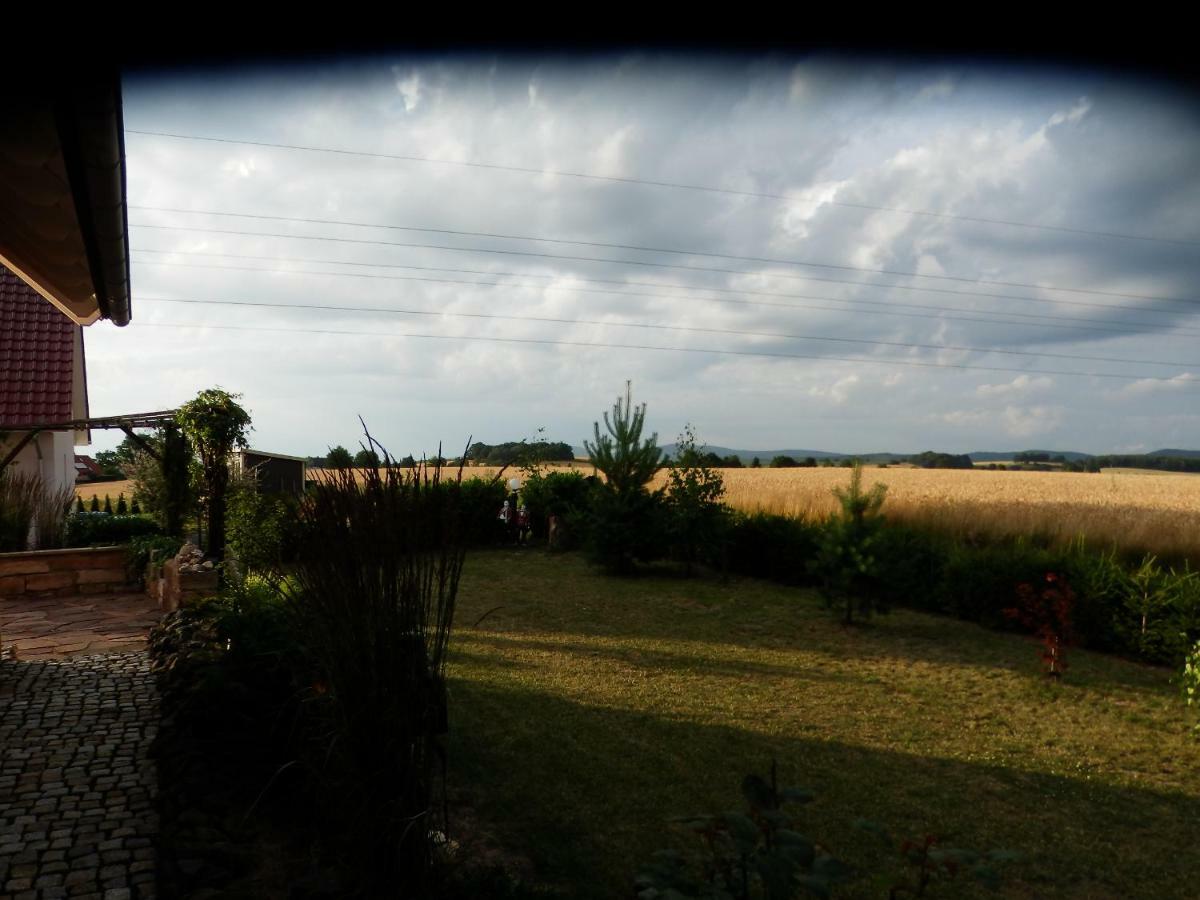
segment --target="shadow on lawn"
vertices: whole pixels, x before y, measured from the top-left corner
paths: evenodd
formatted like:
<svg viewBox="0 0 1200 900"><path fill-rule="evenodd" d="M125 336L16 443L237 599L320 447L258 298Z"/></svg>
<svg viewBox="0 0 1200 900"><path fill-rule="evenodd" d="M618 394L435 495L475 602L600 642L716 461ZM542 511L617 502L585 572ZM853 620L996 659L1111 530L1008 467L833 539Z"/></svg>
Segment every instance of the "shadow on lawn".
<svg viewBox="0 0 1200 900"><path fill-rule="evenodd" d="M576 703L554 694L452 678L450 781L516 851L529 854L543 879L564 886L573 897L594 898L631 896L631 877L653 851L677 841L665 822L672 816L737 808L741 778L749 772L764 773L777 758L781 783L810 787L819 799L805 810L801 828L851 864L890 869L895 862L849 825L857 816L880 820L898 837L935 833L964 847L1016 849L1024 858L1009 869L1006 896L1182 898L1194 891L1195 868L1189 852L1200 837L1200 798L988 765L925 757L809 738L767 734ZM963 884L954 888L954 896L974 896Z"/></svg>
<svg viewBox="0 0 1200 900"><path fill-rule="evenodd" d="M699 641L758 651L798 650L842 659L849 656L866 661L926 662L983 669L1001 669L1033 676L1039 671L1037 643L1027 635L992 630L951 617L900 609L848 628L835 621L814 591L745 578L688 580L650 576L634 579L608 578L569 556L542 554L520 569L497 568L485 554L471 561L487 567L486 601L479 599L479 613L498 604L502 607L488 618L485 630L519 636L527 630L577 636L646 641ZM1168 689L1172 671L1073 647L1065 687L1135 690ZM468 582L459 603L463 621L475 620L474 587Z"/></svg>

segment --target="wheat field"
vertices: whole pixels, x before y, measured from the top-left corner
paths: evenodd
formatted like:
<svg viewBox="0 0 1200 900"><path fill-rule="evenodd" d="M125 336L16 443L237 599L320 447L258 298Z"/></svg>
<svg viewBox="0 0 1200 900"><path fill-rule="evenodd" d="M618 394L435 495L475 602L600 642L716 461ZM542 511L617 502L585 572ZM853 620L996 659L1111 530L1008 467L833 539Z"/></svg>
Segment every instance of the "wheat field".
<svg viewBox="0 0 1200 900"><path fill-rule="evenodd" d="M967 536L1040 534L1062 543L1083 535L1089 543L1200 560L1200 475L1129 470L1106 470L1100 473L925 469L902 467L864 468L865 485L880 481L888 487L884 511L892 520L933 526ZM837 508L832 489L849 483L849 469L823 467L780 469L721 469L726 489L725 502L737 509L812 518L826 516ZM489 467L465 469L464 477L491 477L499 470ZM658 474L652 486L665 485L666 472ZM590 475L590 466L577 464L577 469ZM505 476L521 474L512 469Z"/></svg>
<svg viewBox="0 0 1200 900"><path fill-rule="evenodd" d="M934 526L966 535L1042 534L1063 542L1082 535L1093 544L1200 560L1200 475L1110 469L1099 473L926 469L894 467L864 469L865 483L883 482L888 488L884 512L893 520ZM822 517L837 507L831 489L847 484L850 471L844 468L797 468L789 469L722 469L728 503L736 509L808 517ZM92 494L133 497L132 482L80 485L76 491L88 501ZM493 477L501 471L496 467L479 466L464 469L464 477ZM588 462L547 466L547 471L593 472ZM520 469L509 467L503 477L521 477ZM654 487L666 483L665 471L656 477ZM309 478L319 477L321 470L310 470Z"/></svg>

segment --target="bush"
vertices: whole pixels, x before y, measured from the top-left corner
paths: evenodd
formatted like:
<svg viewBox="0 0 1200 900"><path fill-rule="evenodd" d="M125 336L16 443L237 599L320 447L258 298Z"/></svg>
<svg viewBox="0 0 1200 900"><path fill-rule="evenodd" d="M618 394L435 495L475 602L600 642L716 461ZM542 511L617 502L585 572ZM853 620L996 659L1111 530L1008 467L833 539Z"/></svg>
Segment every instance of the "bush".
<svg viewBox="0 0 1200 900"><path fill-rule="evenodd" d="M841 512L827 520L820 532L818 553L810 565L828 605L841 607L845 624L851 624L856 608L860 616L868 616L875 610L883 611L888 609L878 588L882 575L875 557L876 545L883 523L878 514L886 495L886 486L878 483L865 493L861 487L862 466L856 463L853 467L850 485L847 489L837 488L833 491L840 504Z"/></svg>
<svg viewBox="0 0 1200 900"><path fill-rule="evenodd" d="M1187 706L1200 706L1200 640L1198 640L1185 657L1183 668L1180 679L1181 694ZM1200 736L1200 720L1198 720L1194 727L1195 732Z"/></svg>
<svg viewBox="0 0 1200 900"><path fill-rule="evenodd" d="M665 495L667 535L672 555L684 563L688 575L697 561L721 559L726 528L726 508L720 503L725 488L720 472L712 468L708 459L697 451L695 434L689 424L677 440L677 459L670 465Z"/></svg>
<svg viewBox="0 0 1200 900"><path fill-rule="evenodd" d="M293 504L286 496L260 492L253 479L241 479L233 484L229 493L227 519L227 544L245 572L265 572L277 567L288 558L288 528L293 519Z"/></svg>
<svg viewBox="0 0 1200 900"><path fill-rule="evenodd" d="M730 526L726 537L727 545L726 557L729 570L738 574L766 578L786 584L799 585L811 582L806 563L815 556L818 547L817 528L802 519L758 512L750 514L736 512L731 515Z"/></svg>
<svg viewBox="0 0 1200 900"><path fill-rule="evenodd" d="M158 524L146 518L131 515L119 516L106 513L86 512L67 515L66 526L66 547L85 547L93 545L110 545L128 543L133 537L161 534L162 530Z"/></svg>
<svg viewBox="0 0 1200 900"><path fill-rule="evenodd" d="M576 471L529 474L520 492L530 515L533 537L544 539L548 537L549 518L554 515L565 525L568 534L581 531L588 515L589 501L594 484L593 480Z"/></svg>
<svg viewBox="0 0 1200 900"><path fill-rule="evenodd" d="M176 556L183 543L181 539L165 535L145 535L136 537L130 540L127 568L130 583L144 586L147 568L153 554L156 564L156 569L160 569L163 562Z"/></svg>
<svg viewBox="0 0 1200 900"><path fill-rule="evenodd" d="M498 513L506 497L506 485L500 480L467 479L459 483L445 483L437 489L454 493L454 503L459 504L461 511L462 540L469 546L489 546L504 542L508 536L504 524L498 518Z"/></svg>

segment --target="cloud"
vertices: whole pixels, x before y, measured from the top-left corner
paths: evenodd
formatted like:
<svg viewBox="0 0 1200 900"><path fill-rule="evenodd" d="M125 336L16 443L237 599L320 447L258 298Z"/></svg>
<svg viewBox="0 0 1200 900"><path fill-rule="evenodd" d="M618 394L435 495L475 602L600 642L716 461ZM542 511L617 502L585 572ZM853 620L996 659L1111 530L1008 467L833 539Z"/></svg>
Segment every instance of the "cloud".
<svg viewBox="0 0 1200 900"><path fill-rule="evenodd" d="M821 60L683 61L633 55L578 60L413 58L304 69L303 77L129 78L124 113L130 128L629 178L746 192L722 193L487 168L127 136L131 204L367 223L385 228L130 209L135 322L123 331L99 323L86 331L96 414L174 406L213 382L246 391L264 446L297 454L352 440L359 405L407 451L467 437L510 441L542 425L576 443L630 377L660 433L673 434L689 419L714 442L737 446L810 446L840 451L1003 448L1013 436L1071 435L1071 449L1105 451L1126 442L1130 416L1148 446L1200 446L1192 374L1153 382L1162 362L1194 360L1196 308L1138 297L1200 297L1200 256L1181 245L997 225L980 219L1200 240L1200 121L1167 92L1096 73L1061 74ZM1013 351L1139 360L1136 364L1027 358L1029 371L991 372L901 365L930 362L1021 370ZM392 313L160 303L156 297L385 308ZM366 335L221 330L214 325L362 332ZM1130 373L1131 385L1038 371ZM722 350L744 356L638 349L618 345ZM704 333L629 327L629 323L713 329ZM390 337L407 331L441 335L447 340ZM170 322L207 324L204 329L152 327ZM918 275L864 273L857 266Z"/></svg>
<svg viewBox="0 0 1200 900"><path fill-rule="evenodd" d="M402 98L405 110L408 114L415 111L421 101L422 91L422 84L420 76L416 70L412 70L404 77L400 77L400 67L394 65L391 70L396 74L395 86Z"/></svg>
<svg viewBox="0 0 1200 900"><path fill-rule="evenodd" d="M1149 394L1178 392L1192 389L1200 382L1200 378L1190 372L1185 372L1165 379L1161 378L1141 379L1127 385L1119 392L1125 396L1140 396Z"/></svg>
<svg viewBox="0 0 1200 900"><path fill-rule="evenodd" d="M976 393L982 396L1015 396L1033 392L1047 390L1053 386L1054 380L1048 376L1031 377L1027 375L1019 375L1010 382L1001 384L982 384L976 387Z"/></svg>

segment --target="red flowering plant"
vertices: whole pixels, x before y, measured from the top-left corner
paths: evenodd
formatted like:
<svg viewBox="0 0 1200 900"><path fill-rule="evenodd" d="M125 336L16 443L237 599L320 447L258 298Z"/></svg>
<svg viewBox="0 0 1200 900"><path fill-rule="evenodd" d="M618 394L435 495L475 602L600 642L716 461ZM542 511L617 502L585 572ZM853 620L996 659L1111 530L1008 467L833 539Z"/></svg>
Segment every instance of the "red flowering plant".
<svg viewBox="0 0 1200 900"><path fill-rule="evenodd" d="M1033 632L1042 644L1041 658L1048 678L1061 679L1067 667L1066 649L1073 641L1071 618L1075 595L1064 577L1056 572L1047 572L1044 576L1044 583L1038 587L1028 583L1020 584L1017 589L1018 606L1002 610L1005 616L1018 621Z"/></svg>

